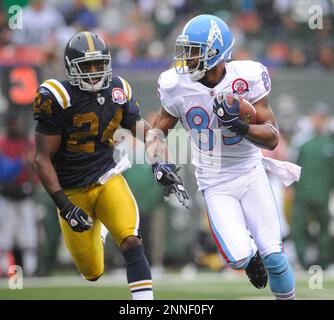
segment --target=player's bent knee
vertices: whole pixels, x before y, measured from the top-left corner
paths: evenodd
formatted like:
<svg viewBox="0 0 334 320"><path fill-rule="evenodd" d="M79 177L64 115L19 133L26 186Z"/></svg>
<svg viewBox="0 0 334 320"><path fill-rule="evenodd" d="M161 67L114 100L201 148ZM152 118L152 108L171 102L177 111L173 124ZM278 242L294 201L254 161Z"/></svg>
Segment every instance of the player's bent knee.
<svg viewBox="0 0 334 320"><path fill-rule="evenodd" d="M283 274L288 270L289 266L287 259L283 253L273 253L268 255L263 259L263 261L265 266L269 273L275 274L275 275L279 276Z"/></svg>
<svg viewBox="0 0 334 320"><path fill-rule="evenodd" d="M241 270L246 268L249 262L252 257L253 256L250 256L236 261L234 262L228 262L228 264L232 269L237 270Z"/></svg>
<svg viewBox="0 0 334 320"><path fill-rule="evenodd" d="M141 240L136 236L129 236L121 243L120 247L122 251L126 251L127 250L135 247L142 244Z"/></svg>

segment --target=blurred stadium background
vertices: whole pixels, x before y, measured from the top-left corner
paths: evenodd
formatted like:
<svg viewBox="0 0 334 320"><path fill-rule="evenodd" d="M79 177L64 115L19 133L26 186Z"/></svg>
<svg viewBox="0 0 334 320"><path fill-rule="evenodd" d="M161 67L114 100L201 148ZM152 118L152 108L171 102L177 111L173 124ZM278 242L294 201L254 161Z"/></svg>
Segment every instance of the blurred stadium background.
<svg viewBox="0 0 334 320"><path fill-rule="evenodd" d="M334 0L324 0L117 0L1 0L0 7L0 133L5 140L8 122L21 118L20 127L28 139L33 140L32 102L39 83L48 78L64 79L63 49L68 39L75 33L82 30L91 30L101 35L111 49L113 72L128 80L140 104L142 117L152 119L159 106L156 90L156 83L160 73L171 66L176 36L189 18L202 13L216 14L231 26L236 41L232 56L233 60L252 59L262 62L269 68L272 81L271 104L278 120L285 151L275 157L297 161L299 149L307 140L313 138L315 128L334 142L334 117L333 94L334 72ZM229 270L221 259L211 238L201 194L197 192L192 166L183 166L183 175L193 200L191 213L179 207L173 199L168 203L163 203L161 191L152 180L149 166L135 166L125 173L140 207L143 237L156 285L156 298L161 299L248 299L255 298L272 299L268 288L262 291L253 289L243 274ZM20 239L9 249L0 248L0 299L128 299L122 258L112 240L108 237L105 249L105 276L96 284L88 284L79 276L62 242L54 207L33 174L29 169L28 176L14 182L16 192L9 193L5 185L0 183L0 195L12 201L32 200L34 209L27 220L29 235L16 229ZM297 297L308 299L330 299L334 297L334 245L333 200L329 201L329 215L324 218L329 240L319 237L327 234L317 215L306 221L306 237L310 242L299 246L305 247L305 259L301 261L295 249L295 230L299 230L298 219L294 219L295 191L292 187L282 190L282 206L286 223L284 236L286 252L297 273ZM7 270L10 264L23 265L24 290L8 290ZM310 265L320 265L324 269L323 290L310 290L308 281L312 274L307 272ZM330 177L329 186L333 187L334 160L332 167L322 167L314 181L314 186L323 185L323 177ZM311 29L312 7L322 12L320 29ZM23 9L23 29L12 29L19 26L15 4ZM6 212L0 200L0 232L5 226ZM327 241L327 257L323 257L322 244ZM311 184L306 188L316 193ZM153 190L149 195L145 190Z"/></svg>

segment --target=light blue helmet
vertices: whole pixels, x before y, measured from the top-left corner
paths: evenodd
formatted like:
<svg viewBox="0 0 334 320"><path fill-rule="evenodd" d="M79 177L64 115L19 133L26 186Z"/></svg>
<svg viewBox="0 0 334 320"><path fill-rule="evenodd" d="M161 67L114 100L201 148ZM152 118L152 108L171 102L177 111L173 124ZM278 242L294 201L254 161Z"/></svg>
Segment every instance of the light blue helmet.
<svg viewBox="0 0 334 320"><path fill-rule="evenodd" d="M204 76L205 72L211 69L219 63L223 61L231 58L231 50L234 43L233 36L228 27L222 20L215 16L206 14L197 16L190 20L184 27L182 32L178 37L176 41L174 59L176 69L178 73L189 73L193 80L199 80ZM189 68L189 62L195 59L199 59L197 65L192 65Z"/></svg>

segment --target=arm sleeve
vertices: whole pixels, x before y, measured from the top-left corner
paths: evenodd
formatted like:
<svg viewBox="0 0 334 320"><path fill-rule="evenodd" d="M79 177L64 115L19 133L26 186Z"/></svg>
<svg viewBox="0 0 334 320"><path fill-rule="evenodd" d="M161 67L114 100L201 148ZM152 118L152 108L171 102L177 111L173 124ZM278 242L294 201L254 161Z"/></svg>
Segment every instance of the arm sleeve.
<svg viewBox="0 0 334 320"><path fill-rule="evenodd" d="M249 96L249 102L253 104L264 97L264 96L268 95L271 90L271 82L267 68L262 64L260 63L256 63L256 66L254 72L254 77L251 81L251 90Z"/></svg>
<svg viewBox="0 0 334 320"><path fill-rule="evenodd" d="M34 111L33 116L37 122L36 127L36 131L42 133L46 134L53 135L61 134L63 126L64 114L64 109L62 108L49 90L43 87L40 87L37 92L34 100L33 107Z"/></svg>

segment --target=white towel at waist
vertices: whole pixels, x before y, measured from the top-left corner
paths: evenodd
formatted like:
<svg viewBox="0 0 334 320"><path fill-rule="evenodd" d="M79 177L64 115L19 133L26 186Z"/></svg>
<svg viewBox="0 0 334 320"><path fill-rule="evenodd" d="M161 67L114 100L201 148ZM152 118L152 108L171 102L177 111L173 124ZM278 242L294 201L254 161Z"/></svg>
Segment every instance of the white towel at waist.
<svg viewBox="0 0 334 320"><path fill-rule="evenodd" d="M301 173L301 167L297 165L287 161L282 161L273 159L268 157L264 157L262 162L265 169L266 170L274 175L277 175L285 186L288 186L295 182L299 181L299 180Z"/></svg>
<svg viewBox="0 0 334 320"><path fill-rule="evenodd" d="M116 166L108 171L99 178L98 181L99 184L104 184L112 177L120 174L126 170L132 167L132 165L130 161L129 162L128 154L125 154L117 164Z"/></svg>

